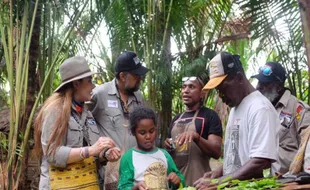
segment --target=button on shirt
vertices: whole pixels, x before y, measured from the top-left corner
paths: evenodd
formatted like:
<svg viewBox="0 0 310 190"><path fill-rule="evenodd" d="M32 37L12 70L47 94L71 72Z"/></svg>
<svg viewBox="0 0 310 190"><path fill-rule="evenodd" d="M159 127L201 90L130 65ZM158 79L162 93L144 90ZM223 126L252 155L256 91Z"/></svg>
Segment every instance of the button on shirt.
<svg viewBox="0 0 310 190"><path fill-rule="evenodd" d="M127 117L125 117L120 100L120 96L115 86L116 78L111 81L103 84L97 87L93 91L92 100L87 104L97 122L100 134L100 136L104 136L112 138L116 144L122 151L126 151L136 145L136 141L134 137L130 132L129 125L129 121ZM128 97L128 102L127 104L130 113L133 109L133 108L142 103L142 95L140 91L136 91L136 92Z"/></svg>
<svg viewBox="0 0 310 190"><path fill-rule="evenodd" d="M310 117L309 106L305 103L299 100L294 96L293 96L289 90L286 90L275 107L279 115L281 123L281 127L279 133L279 141L280 145L279 152L279 163L275 163L275 167L278 172L284 173L288 172L290 164L291 164L298 149L302 135L305 130L310 124Z"/></svg>

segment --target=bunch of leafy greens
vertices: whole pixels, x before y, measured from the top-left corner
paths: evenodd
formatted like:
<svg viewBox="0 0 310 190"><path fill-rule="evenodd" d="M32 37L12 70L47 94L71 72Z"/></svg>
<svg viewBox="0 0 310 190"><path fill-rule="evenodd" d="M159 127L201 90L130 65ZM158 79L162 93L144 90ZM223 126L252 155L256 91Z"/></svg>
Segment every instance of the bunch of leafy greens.
<svg viewBox="0 0 310 190"><path fill-rule="evenodd" d="M189 186L188 187L184 187L184 188L178 190L196 190L196 188Z"/></svg>
<svg viewBox="0 0 310 190"><path fill-rule="evenodd" d="M224 179L217 187L218 190L224 189L225 190L257 190L274 189L278 188L280 185L280 184L276 182L276 178L274 177L272 178L266 178L258 180L253 179L251 180L242 180L244 181L236 180L238 179L228 181ZM183 187L185 188L181 188L178 190L197 190L193 187ZM214 179L210 181L212 183L210 184L218 183L218 179Z"/></svg>
<svg viewBox="0 0 310 190"><path fill-rule="evenodd" d="M276 178L274 177L272 178L266 178L259 180L242 180L244 181L236 180L232 180L228 182L223 183L219 185L218 185L217 189L219 190L223 189L228 190L261 190L278 188L280 185L280 184L276 182Z"/></svg>

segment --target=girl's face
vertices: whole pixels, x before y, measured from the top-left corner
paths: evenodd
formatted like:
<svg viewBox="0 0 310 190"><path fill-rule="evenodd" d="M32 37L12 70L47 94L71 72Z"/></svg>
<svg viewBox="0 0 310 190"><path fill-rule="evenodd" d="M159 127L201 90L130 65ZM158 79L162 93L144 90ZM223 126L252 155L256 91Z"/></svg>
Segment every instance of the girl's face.
<svg viewBox="0 0 310 190"><path fill-rule="evenodd" d="M157 130L153 120L151 119L143 119L138 122L137 123L136 130L135 128L134 135L135 135L138 146L139 149L145 151L151 151L154 149L156 136L157 134Z"/></svg>
<svg viewBox="0 0 310 190"><path fill-rule="evenodd" d="M95 86L92 82L92 77L88 77L80 80L76 81L73 82L74 88L74 97L76 101L83 102L91 100L92 93L92 89L96 88L95 87Z"/></svg>

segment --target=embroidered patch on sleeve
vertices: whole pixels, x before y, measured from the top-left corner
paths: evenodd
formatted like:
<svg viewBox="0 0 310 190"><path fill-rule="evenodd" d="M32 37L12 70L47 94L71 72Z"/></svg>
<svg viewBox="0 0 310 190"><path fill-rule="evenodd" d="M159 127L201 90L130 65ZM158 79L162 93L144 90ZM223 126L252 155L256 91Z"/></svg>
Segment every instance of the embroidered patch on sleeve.
<svg viewBox="0 0 310 190"><path fill-rule="evenodd" d="M296 119L299 120L300 120L300 116L301 118L300 113L303 109L303 106L302 105L298 105L297 109L296 107L296 111L297 115L296 113Z"/></svg>

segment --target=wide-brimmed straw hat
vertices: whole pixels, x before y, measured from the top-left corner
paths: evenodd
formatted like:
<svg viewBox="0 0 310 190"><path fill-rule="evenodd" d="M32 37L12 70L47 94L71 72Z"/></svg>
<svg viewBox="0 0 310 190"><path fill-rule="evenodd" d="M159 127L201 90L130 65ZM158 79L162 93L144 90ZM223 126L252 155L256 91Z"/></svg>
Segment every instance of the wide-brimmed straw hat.
<svg viewBox="0 0 310 190"><path fill-rule="evenodd" d="M91 76L96 73L91 71L85 58L81 56L77 56L66 59L61 65L60 64L59 70L61 78L61 83L54 92L58 92L63 86L71 82Z"/></svg>

